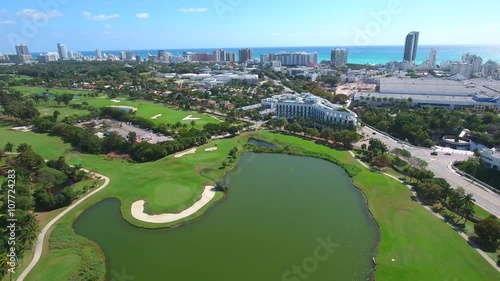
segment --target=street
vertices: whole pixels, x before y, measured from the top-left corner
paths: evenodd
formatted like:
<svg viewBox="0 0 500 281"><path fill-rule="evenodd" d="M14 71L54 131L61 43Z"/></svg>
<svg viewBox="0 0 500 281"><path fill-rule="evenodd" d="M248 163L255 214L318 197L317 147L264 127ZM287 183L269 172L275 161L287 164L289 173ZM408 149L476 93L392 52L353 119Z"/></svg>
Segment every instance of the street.
<svg viewBox="0 0 500 281"><path fill-rule="evenodd" d="M477 205L500 218L500 196L489 190L472 184L470 180L462 177L454 172L450 166L455 161L464 161L474 154L471 152L437 148L438 156L431 156L432 149L412 146L399 142L392 138L375 131L368 127L364 126L360 131L360 133L364 133L368 138L377 138L387 145L388 149L391 150L395 148L403 148L411 153L415 157L422 159L429 163L428 167L435 175L437 177L446 179L452 188L462 187L466 193L472 193ZM443 151L447 151L451 152L451 155L445 155ZM361 142L368 145L367 141Z"/></svg>

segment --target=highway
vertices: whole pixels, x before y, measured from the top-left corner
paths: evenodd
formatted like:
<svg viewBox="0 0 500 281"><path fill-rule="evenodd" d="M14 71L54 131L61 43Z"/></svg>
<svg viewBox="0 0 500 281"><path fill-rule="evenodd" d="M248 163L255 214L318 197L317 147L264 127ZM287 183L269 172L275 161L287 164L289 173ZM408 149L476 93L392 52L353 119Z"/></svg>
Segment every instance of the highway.
<svg viewBox="0 0 500 281"><path fill-rule="evenodd" d="M465 191L465 192L473 194L476 204L491 213L500 218L500 196L492 191L484 187L480 187L479 183L471 183L471 180L464 178L456 173L451 168L451 164L455 161L460 161L467 160L472 154L473 152L456 150L448 150L453 154L449 155L445 155L442 148L435 149L439 152L437 156L431 156L432 149L412 146L407 145L397 141L393 138L375 131L368 127L365 126L360 129L360 133L364 134L369 138L377 138L387 145L390 151L395 148L403 148L407 150L415 157L417 157L429 163L428 168L430 170L438 177L446 179L452 188L462 187ZM366 143L368 146L368 140L360 143Z"/></svg>

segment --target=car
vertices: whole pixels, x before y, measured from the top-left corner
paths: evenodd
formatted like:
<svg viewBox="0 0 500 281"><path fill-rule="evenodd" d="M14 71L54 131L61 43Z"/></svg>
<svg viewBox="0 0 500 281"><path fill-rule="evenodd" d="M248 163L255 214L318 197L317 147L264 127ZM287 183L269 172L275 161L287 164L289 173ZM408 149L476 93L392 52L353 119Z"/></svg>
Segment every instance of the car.
<svg viewBox="0 0 500 281"><path fill-rule="evenodd" d="M445 152L444 155L451 155L453 154L449 152Z"/></svg>
<svg viewBox="0 0 500 281"><path fill-rule="evenodd" d="M376 132L372 132L372 135L376 135Z"/></svg>
<svg viewBox="0 0 500 281"><path fill-rule="evenodd" d="M438 152L437 151L433 151L432 153L431 151L431 155L436 156L438 155Z"/></svg>

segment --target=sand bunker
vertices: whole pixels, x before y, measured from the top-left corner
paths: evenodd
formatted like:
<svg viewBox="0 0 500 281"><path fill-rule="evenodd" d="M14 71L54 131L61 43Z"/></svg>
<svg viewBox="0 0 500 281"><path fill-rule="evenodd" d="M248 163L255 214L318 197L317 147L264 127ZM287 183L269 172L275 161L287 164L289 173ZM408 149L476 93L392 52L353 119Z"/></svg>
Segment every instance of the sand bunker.
<svg viewBox="0 0 500 281"><path fill-rule="evenodd" d="M181 120L183 120L184 121L195 120L199 120L202 118L193 117L193 115L190 115L188 116Z"/></svg>
<svg viewBox="0 0 500 281"><path fill-rule="evenodd" d="M174 156L174 158L179 158L185 156L183 155L194 154L196 152L196 148L193 148L191 149L177 153Z"/></svg>
<svg viewBox="0 0 500 281"><path fill-rule="evenodd" d="M215 195L215 186L206 186L199 201L196 202L190 207L178 214L170 213L151 215L144 213L144 207L145 201L141 200L134 202L131 207L131 213L133 217L137 219L145 222L154 223L167 223L176 221L190 216L198 211L205 206L208 202L212 200Z"/></svg>
<svg viewBox="0 0 500 281"><path fill-rule="evenodd" d="M12 130L17 131L23 132L27 132L32 130L33 126L24 126L20 127L13 127Z"/></svg>
<svg viewBox="0 0 500 281"><path fill-rule="evenodd" d="M216 151L217 149L217 147L213 147L209 148L207 148L204 150L208 152L212 151Z"/></svg>
<svg viewBox="0 0 500 281"><path fill-rule="evenodd" d="M159 115L156 115L150 118L152 119L156 119L162 116L162 114L157 114Z"/></svg>
<svg viewBox="0 0 500 281"><path fill-rule="evenodd" d="M137 108L129 106L109 106L115 108L129 109L131 111L135 111L133 112L137 111Z"/></svg>
<svg viewBox="0 0 500 281"><path fill-rule="evenodd" d="M113 99L109 101L113 102L118 103L122 101L115 99Z"/></svg>

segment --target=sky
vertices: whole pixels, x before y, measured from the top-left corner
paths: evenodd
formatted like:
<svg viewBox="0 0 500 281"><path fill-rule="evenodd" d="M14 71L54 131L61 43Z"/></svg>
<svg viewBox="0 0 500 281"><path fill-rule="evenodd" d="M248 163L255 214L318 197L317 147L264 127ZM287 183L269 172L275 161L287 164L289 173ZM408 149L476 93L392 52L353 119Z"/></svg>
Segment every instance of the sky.
<svg viewBox="0 0 500 281"><path fill-rule="evenodd" d="M60 42L66 45L69 50L80 51L129 49L133 50L148 49L217 48L258 47L400 45L404 45L404 39L407 33L414 30L420 31L420 45L500 45L500 17L491 11L500 11L500 1L491 0L461 1L411 0L367 0L345 1L319 0L88 0L2 0L0 4L0 52L12 53L16 44L23 43L28 45L30 52L57 51L56 44Z"/></svg>

